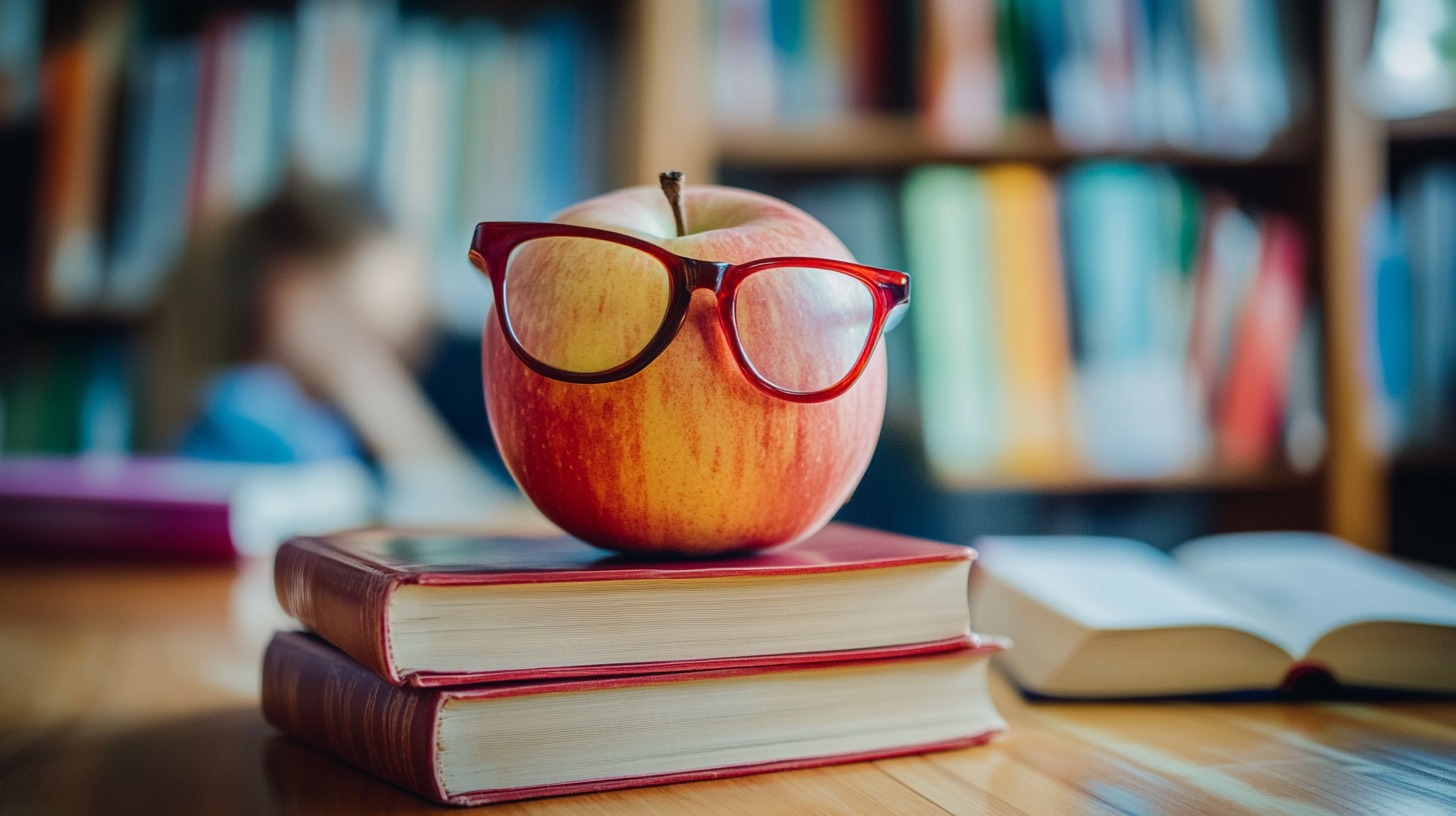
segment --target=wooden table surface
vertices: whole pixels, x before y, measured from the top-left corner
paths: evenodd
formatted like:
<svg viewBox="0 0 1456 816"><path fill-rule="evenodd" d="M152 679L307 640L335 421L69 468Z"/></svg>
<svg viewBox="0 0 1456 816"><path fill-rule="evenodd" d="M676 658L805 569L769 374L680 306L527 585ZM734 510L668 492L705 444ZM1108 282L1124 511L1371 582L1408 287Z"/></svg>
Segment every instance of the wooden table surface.
<svg viewBox="0 0 1456 816"><path fill-rule="evenodd" d="M257 701L260 656L273 629L290 625L274 603L268 562L231 567L117 566L0 562L0 813L449 813L279 735L261 717ZM987 747L814 770L494 806L499 814L743 813L1234 814L1456 814L1456 703L1346 704L1028 704L999 682L994 695L1012 730Z"/></svg>

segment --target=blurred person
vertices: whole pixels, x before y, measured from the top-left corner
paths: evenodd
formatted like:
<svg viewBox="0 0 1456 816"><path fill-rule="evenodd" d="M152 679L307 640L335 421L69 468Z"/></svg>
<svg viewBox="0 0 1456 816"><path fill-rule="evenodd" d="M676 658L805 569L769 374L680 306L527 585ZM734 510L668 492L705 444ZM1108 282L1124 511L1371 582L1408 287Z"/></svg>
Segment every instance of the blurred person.
<svg viewBox="0 0 1456 816"><path fill-rule="evenodd" d="M483 470L446 425L419 386L413 370L428 349L432 326L427 264L389 225L384 213L362 195L292 180L271 200L255 211L202 228L178 265L157 308L150 340L148 420L143 432L151 444L188 457L253 462L298 463L343 457L363 458L377 466L385 486L385 517L394 522L443 522L511 516L523 510L520 498Z"/></svg>

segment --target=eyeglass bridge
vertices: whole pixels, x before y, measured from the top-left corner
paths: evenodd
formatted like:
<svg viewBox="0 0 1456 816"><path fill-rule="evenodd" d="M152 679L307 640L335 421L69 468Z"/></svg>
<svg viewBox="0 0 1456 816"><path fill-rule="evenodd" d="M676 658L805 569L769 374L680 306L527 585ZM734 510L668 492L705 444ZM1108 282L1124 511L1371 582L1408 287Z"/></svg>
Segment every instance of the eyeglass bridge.
<svg viewBox="0 0 1456 816"><path fill-rule="evenodd" d="M683 257L691 282L691 290L704 289L716 294L720 291L725 274L732 264L725 262L719 262Z"/></svg>

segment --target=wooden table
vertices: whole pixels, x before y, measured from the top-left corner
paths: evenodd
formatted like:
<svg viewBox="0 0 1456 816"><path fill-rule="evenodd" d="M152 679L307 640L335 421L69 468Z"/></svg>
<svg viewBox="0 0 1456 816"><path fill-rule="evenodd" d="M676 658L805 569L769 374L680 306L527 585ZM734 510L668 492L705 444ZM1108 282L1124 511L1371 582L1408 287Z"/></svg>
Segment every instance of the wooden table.
<svg viewBox="0 0 1456 816"><path fill-rule="evenodd" d="M272 599L270 564L259 562L229 568L0 563L0 813L449 813L278 735L263 721L256 702L260 655L272 630L289 624ZM1215 814L1456 814L1456 703L1348 704L1027 704L1001 683L995 699L1013 728L989 747L806 771L496 806L499 814L768 813Z"/></svg>

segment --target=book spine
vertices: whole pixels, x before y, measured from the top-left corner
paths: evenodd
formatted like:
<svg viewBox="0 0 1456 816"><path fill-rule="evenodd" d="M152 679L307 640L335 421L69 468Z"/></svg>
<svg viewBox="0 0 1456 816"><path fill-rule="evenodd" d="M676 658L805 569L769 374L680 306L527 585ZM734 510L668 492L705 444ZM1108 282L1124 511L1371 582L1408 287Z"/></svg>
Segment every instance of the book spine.
<svg viewBox="0 0 1456 816"><path fill-rule="evenodd" d="M359 665L330 655L324 646L301 635L276 634L265 653L262 684L262 709L268 722L293 737L368 772L443 804L446 797L434 769L435 720L442 698L441 694L396 688Z"/></svg>
<svg viewBox="0 0 1456 816"><path fill-rule="evenodd" d="M308 628L395 685L403 683L393 664L387 643L386 605L398 577L371 564L355 562L310 539L292 539L279 548L275 561L275 588L281 608Z"/></svg>

